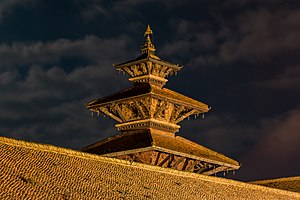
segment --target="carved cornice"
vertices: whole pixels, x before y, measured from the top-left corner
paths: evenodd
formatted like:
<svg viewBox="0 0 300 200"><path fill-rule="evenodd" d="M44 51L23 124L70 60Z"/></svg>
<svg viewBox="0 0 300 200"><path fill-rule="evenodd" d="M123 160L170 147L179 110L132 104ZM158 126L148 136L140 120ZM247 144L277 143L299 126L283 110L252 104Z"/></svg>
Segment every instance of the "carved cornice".
<svg viewBox="0 0 300 200"><path fill-rule="evenodd" d="M136 61L132 61L127 63L116 65L115 66L118 71L128 74L130 76L129 81L136 83L136 82L140 82L152 84L161 87L163 87L167 80L165 77L176 74L182 68L177 65L151 58L146 58L148 59L143 59Z"/></svg>
<svg viewBox="0 0 300 200"><path fill-rule="evenodd" d="M148 83L152 85L155 85L161 88L162 87L163 87L168 80L164 78L154 75L150 74L146 75L144 75L131 78L129 78L129 80L135 83Z"/></svg>
<svg viewBox="0 0 300 200"><path fill-rule="evenodd" d="M146 129L150 129L151 128L169 132L174 133L179 131L180 126L178 125L154 119L143 119L145 120L141 120L124 123L118 124L116 126L117 129L121 131L136 130Z"/></svg>

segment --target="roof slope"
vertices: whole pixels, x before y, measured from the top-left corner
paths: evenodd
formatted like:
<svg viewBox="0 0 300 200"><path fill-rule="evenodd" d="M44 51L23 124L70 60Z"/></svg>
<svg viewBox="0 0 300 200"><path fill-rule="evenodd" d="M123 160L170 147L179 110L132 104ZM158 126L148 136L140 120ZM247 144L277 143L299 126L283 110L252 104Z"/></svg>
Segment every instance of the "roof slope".
<svg viewBox="0 0 300 200"><path fill-rule="evenodd" d="M86 105L87 108L91 108L97 106L101 104L109 103L109 102L122 100L128 98L133 98L138 96L147 95L154 95L158 97L164 98L168 98L169 100L170 101L179 102L182 104L187 105L191 107L200 109L206 112L209 110L208 105L176 92L166 88L160 88L153 86L149 84L139 84L132 87L128 88L105 97L100 98L91 102L87 104Z"/></svg>
<svg viewBox="0 0 300 200"><path fill-rule="evenodd" d="M122 198L131 199L219 199L259 199L263 196L266 199L300 199L300 194L298 193L280 190L219 178L184 172L136 163L131 163L126 161L98 156L48 145L43 145L26 142L0 137L0 180L1 184L0 191L0 199L98 199L102 198L113 199L118 199Z"/></svg>
<svg viewBox="0 0 300 200"><path fill-rule="evenodd" d="M106 154L123 151L136 149L149 147L162 148L171 151L176 154L184 153L188 157L192 156L202 158L214 163L220 162L225 163L239 169L239 163L236 161L230 158L191 141L176 135L176 136L165 134L158 134L154 132L147 130L141 130L139 131L131 132L127 132L108 138L96 143L83 148L82 147L82 151L97 154Z"/></svg>
<svg viewBox="0 0 300 200"><path fill-rule="evenodd" d="M299 192L300 194L300 176L298 176L294 177L280 178L277 179L261 180L249 182L251 183L259 185L261 185L274 188L286 190L295 192Z"/></svg>

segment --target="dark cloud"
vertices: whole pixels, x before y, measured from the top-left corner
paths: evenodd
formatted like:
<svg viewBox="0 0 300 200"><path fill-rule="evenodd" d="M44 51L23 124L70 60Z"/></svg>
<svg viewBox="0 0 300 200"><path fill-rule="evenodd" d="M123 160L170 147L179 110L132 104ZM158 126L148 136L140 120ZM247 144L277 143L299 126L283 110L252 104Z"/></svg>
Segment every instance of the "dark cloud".
<svg viewBox="0 0 300 200"><path fill-rule="evenodd" d="M106 39L108 38L100 38L92 35L90 36L86 36L85 38L72 41L68 39L61 39L51 42L41 42L21 43L19 42L11 44L4 44L0 45L0 49L1 69L5 69L9 67L20 66L24 66L32 64L47 65L55 64L59 64L63 57L81 57L91 62L96 63L101 63L107 61L114 61L114 62L125 54L126 48L130 40L128 37L120 35L118 38Z"/></svg>
<svg viewBox="0 0 300 200"><path fill-rule="evenodd" d="M285 113L281 116L276 117L271 120L266 121L263 128L264 132L263 137L261 137L257 143L247 155L242 159L243 163L243 166L240 171L240 176L249 180L258 178L262 179L266 179L275 178L274 175L277 177L288 176L294 176L299 175L300 171L299 149L300 143L300 109L298 108Z"/></svg>
<svg viewBox="0 0 300 200"><path fill-rule="evenodd" d="M278 6L274 8L270 7L255 7L244 12L236 12L236 14L230 17L219 12L210 14L215 21L214 27L209 21L192 21L182 20L176 21L172 24L179 32L173 37L173 41L167 43L161 51L163 56L181 58L184 62L188 56L189 60L188 66L221 66L225 63L232 63L238 61L259 63L260 62L269 62L273 59L277 60L277 56L285 54L286 59L296 60L294 53L300 51L299 47L300 41L299 37L300 31L298 24L300 24L299 7L286 9ZM290 56L287 54L293 54Z"/></svg>
<svg viewBox="0 0 300 200"><path fill-rule="evenodd" d="M300 40L298 36L300 34L300 30L297 24L300 24L300 17L299 13L300 9L290 10L279 10L272 11L264 9L260 10L257 10L242 14L238 19L239 21L239 26L237 32L234 32L231 38L223 43L220 50L221 59L225 61L233 61L237 59L254 60L258 59L261 60L268 60L282 53L291 52L299 49Z"/></svg>
<svg viewBox="0 0 300 200"><path fill-rule="evenodd" d="M2 18L3 17L11 12L14 7L17 6L21 6L19 5L23 6L29 3L31 3L35 1L33 0L1 0L0 3L0 23Z"/></svg>
<svg viewBox="0 0 300 200"><path fill-rule="evenodd" d="M299 91L300 87L300 65L296 65L298 66L290 66L284 69L283 68L283 72L278 74L276 77L270 80L267 80L255 83L255 86L262 88L269 89L279 90L284 91L288 90L288 91L292 90L293 91Z"/></svg>
<svg viewBox="0 0 300 200"><path fill-rule="evenodd" d="M26 75L23 79L18 79L18 75L15 71L2 73L1 80L5 83L0 85L1 96L0 105L0 119L1 123L0 132L5 135L9 134L13 137L32 141L52 143L61 146L66 146L76 148L104 137L115 132L111 130L114 124L112 120L108 122L104 120L100 121L93 119L83 105L91 100L91 96L96 97L104 96L120 88L119 84L123 81L110 82L111 79L116 80L120 78L112 70L104 69L106 68L96 65L79 68L67 74L61 67L52 67L48 69L44 69L38 66L32 66ZM108 87L101 87L104 85Z"/></svg>
<svg viewBox="0 0 300 200"><path fill-rule="evenodd" d="M77 148L84 144L93 142L92 138L102 138L109 133L115 133L111 130L113 126L113 121L107 123L95 122L83 105L94 98L104 96L121 88L122 81L120 76L114 70L111 62L115 62L126 55L126 47L129 39L121 34L120 38L104 39L93 36L88 36L83 39L73 41L66 39L60 39L56 41L23 43L4 44L0 45L1 68L0 69L0 90L1 94L0 105L0 119L1 123L0 132L5 135L9 134L16 138L41 142L46 141L61 146L67 146ZM63 61L65 57L79 57L88 61L86 65L82 66L75 63L70 71ZM73 134L75 138L68 138ZM89 135L88 139L85 135Z"/></svg>
<svg viewBox="0 0 300 200"><path fill-rule="evenodd" d="M188 133L187 137L193 137L190 139L197 141L198 143L208 147L226 155L229 155L234 158L237 159L246 153L252 146L261 136L260 123L249 124L244 124L239 121L236 116L229 113L215 114L213 110L208 116L202 119L192 119L188 121L182 123L182 129L179 135L186 136Z"/></svg>

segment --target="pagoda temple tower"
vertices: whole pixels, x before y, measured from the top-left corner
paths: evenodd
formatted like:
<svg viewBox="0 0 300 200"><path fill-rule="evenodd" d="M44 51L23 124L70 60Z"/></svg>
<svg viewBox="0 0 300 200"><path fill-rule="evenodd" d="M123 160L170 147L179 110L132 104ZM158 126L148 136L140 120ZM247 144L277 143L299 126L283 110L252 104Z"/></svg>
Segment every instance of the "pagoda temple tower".
<svg viewBox="0 0 300 200"><path fill-rule="evenodd" d="M167 81L167 77L175 74L183 68L177 64L170 63L160 59L155 53L155 48L151 40L152 31L149 24L144 35L146 38L146 42L141 48L141 55L135 59L114 66L117 70L128 74L133 85L134 86L106 97L103 97L86 104L85 107L95 113L107 115L118 122L115 126L121 133L85 147L80 150L86 152L111 157L158 166L208 175L215 174L222 171L237 170L240 166L238 162L223 155L177 135L175 134L180 130L179 122L193 115L197 116L205 113L209 111L208 105L173 91L164 87Z"/></svg>

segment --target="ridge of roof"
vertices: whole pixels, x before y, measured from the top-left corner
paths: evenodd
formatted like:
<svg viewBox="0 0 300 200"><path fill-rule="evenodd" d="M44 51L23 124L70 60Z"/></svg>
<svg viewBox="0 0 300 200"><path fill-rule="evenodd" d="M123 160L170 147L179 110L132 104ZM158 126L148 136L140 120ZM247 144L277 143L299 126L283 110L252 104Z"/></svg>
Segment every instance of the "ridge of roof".
<svg viewBox="0 0 300 200"><path fill-rule="evenodd" d="M268 179L256 180L248 182L249 183L259 183L257 182L262 183L277 182L281 182L290 181L299 180L300 182L300 176L294 176L290 177L284 177L280 178Z"/></svg>
<svg viewBox="0 0 300 200"><path fill-rule="evenodd" d="M278 189L286 190L300 193L300 176L295 176L294 177L290 177L276 178L272 179L258 180L249 182L247 183L258 185L270 187Z"/></svg>
<svg viewBox="0 0 300 200"><path fill-rule="evenodd" d="M46 144L41 144L8 138L4 137L0 137L0 144L30 149L37 151L41 151L45 152L62 154L62 155L80 158L85 159L113 163L111 164L123 165L134 168L137 168L145 170L167 174L184 177L194 178L199 179L204 181L216 183L224 185L236 186L240 188L244 188L252 190L258 190L266 192L269 192L281 195L286 195L297 198L300 198L300 193L294 192L272 188L267 187L253 184L246 183L229 179L222 178L210 176L175 170L167 168L164 168L156 166L152 166L140 163L133 162L112 158L103 157L98 155L94 155L73 150Z"/></svg>

